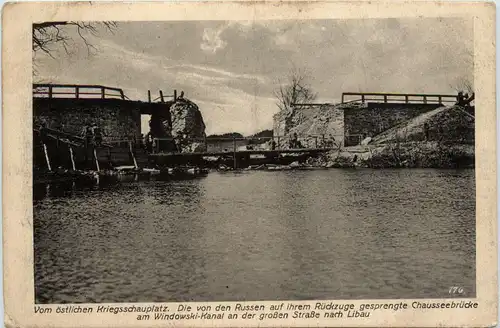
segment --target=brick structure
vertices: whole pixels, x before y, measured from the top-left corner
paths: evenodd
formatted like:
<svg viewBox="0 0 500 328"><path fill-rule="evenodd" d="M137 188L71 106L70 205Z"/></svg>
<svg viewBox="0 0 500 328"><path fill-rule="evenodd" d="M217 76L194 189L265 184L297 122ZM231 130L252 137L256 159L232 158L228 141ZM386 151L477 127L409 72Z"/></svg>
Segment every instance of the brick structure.
<svg viewBox="0 0 500 328"><path fill-rule="evenodd" d="M336 141L342 141L342 146L355 146L365 137L373 137L411 119L445 105L438 103L404 103L364 102L352 102L337 104L318 104L296 105L288 113L280 112L274 116L274 136L281 136L282 146L286 145L287 140L293 133L297 133L298 137L311 145L311 136L325 135L326 139L332 134ZM473 131L454 131L453 136L467 134L467 139L471 139L470 135ZM470 111L474 111L473 107L468 107ZM431 126L432 130L439 128Z"/></svg>
<svg viewBox="0 0 500 328"><path fill-rule="evenodd" d="M442 106L438 104L421 104L375 103L367 103L369 104L344 109L344 131L346 136L359 135L369 137L373 137L386 130L399 124L425 113ZM345 143L346 146L354 145L359 142L359 138L351 138L347 137Z"/></svg>
<svg viewBox="0 0 500 328"><path fill-rule="evenodd" d="M118 99L85 99L63 98L33 98L33 126L36 128L41 122L45 122L46 126L53 129L76 135L80 135L85 125L96 124L102 129L103 137L104 142L121 139L124 140L136 138L139 141L141 134L141 114L155 114L155 112L162 112L164 116L169 116L168 106L161 103L148 103L137 101L133 101Z"/></svg>
<svg viewBox="0 0 500 328"><path fill-rule="evenodd" d="M317 144L317 139L324 140L323 136L327 139L335 138L336 142L342 142L344 138L344 112L341 105L327 104L309 104L305 105L296 105L287 113L282 112L274 115L274 121L273 132L275 139L280 138L280 146L286 146L288 142L288 138L296 132L300 142L308 146L313 147Z"/></svg>

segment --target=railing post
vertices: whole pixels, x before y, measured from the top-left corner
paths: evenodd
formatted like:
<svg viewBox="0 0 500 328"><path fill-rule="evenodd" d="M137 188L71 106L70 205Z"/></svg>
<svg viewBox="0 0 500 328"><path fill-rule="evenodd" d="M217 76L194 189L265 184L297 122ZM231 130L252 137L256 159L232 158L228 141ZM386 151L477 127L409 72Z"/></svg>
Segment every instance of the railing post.
<svg viewBox="0 0 500 328"><path fill-rule="evenodd" d="M366 102L365 101L365 96L363 93L361 96L362 103Z"/></svg>
<svg viewBox="0 0 500 328"><path fill-rule="evenodd" d="M341 103L344 103L344 93L342 93L341 99Z"/></svg>
<svg viewBox="0 0 500 328"><path fill-rule="evenodd" d="M409 104L407 103L409 103L409 99L408 95L405 95L405 103Z"/></svg>
<svg viewBox="0 0 500 328"><path fill-rule="evenodd" d="M384 103L387 103L387 95L384 95Z"/></svg>
<svg viewBox="0 0 500 328"><path fill-rule="evenodd" d="M174 103L177 99L177 91L178 90L174 89Z"/></svg>
<svg viewBox="0 0 500 328"><path fill-rule="evenodd" d="M162 90L159 91L160 95L160 98L162 103L164 103L164 98Z"/></svg>
<svg viewBox="0 0 500 328"><path fill-rule="evenodd" d="M103 87L101 87L101 99L105 99L105 88Z"/></svg>
<svg viewBox="0 0 500 328"><path fill-rule="evenodd" d="M148 90L148 101L150 104L151 100L151 92L152 91Z"/></svg>
<svg viewBox="0 0 500 328"><path fill-rule="evenodd" d="M424 104L427 104L427 96L425 95L424 94L423 99Z"/></svg>
<svg viewBox="0 0 500 328"><path fill-rule="evenodd" d="M48 94L49 98L52 98L52 92L53 94L52 86L49 86L48 89Z"/></svg>
<svg viewBox="0 0 500 328"><path fill-rule="evenodd" d="M76 99L80 98L79 97L79 88L80 87L76 86L75 91Z"/></svg>
<svg viewBox="0 0 500 328"><path fill-rule="evenodd" d="M121 99L124 100L125 98L124 93L122 89L120 89L120 91Z"/></svg>
<svg viewBox="0 0 500 328"><path fill-rule="evenodd" d="M442 96L440 96L442 95L438 96L438 103L441 104L442 104Z"/></svg>

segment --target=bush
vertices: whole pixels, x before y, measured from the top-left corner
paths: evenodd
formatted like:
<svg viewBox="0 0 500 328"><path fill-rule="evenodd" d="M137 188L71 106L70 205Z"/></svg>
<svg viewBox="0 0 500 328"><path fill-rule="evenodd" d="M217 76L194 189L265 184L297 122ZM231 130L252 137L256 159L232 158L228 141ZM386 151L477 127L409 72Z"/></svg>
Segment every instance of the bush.
<svg viewBox="0 0 500 328"><path fill-rule="evenodd" d="M473 167L475 160L473 146L458 144L449 145L437 142L431 142L425 143L421 142L405 143L396 143L385 144L384 147L373 153L368 159L363 162L366 166L374 168L402 167L415 168L450 168Z"/></svg>

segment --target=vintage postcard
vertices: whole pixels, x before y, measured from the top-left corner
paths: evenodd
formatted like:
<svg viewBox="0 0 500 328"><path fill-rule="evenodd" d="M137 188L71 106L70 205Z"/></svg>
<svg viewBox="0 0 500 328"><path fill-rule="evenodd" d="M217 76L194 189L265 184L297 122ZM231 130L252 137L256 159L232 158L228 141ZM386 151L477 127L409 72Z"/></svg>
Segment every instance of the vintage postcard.
<svg viewBox="0 0 500 328"><path fill-rule="evenodd" d="M488 2L355 2L303 1L289 2L73 2L11 3L3 6L3 200L5 325L9 327L414 327L495 327L498 302L497 269L497 232L495 60L495 5Z"/></svg>

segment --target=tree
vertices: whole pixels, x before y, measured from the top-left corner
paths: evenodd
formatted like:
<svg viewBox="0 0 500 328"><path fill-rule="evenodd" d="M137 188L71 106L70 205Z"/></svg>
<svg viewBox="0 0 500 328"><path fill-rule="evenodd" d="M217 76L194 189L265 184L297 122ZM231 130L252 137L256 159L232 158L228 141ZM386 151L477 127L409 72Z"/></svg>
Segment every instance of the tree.
<svg viewBox="0 0 500 328"><path fill-rule="evenodd" d="M287 134L292 125L293 109L294 105L310 103L316 99L316 95L312 90L307 81L308 79L307 74L301 70L293 69L288 76L288 81L284 84L280 83L279 88L274 93L277 100L277 105L280 111L274 116L275 126L275 133L278 137L282 133ZM284 120L284 126L282 126L282 120Z"/></svg>
<svg viewBox="0 0 500 328"><path fill-rule="evenodd" d="M470 97L474 92L474 53L472 49L469 44L464 44L466 48L460 56L462 59L461 65L464 69L462 76L459 76L455 79L451 81L450 86L452 88L457 92L468 93Z"/></svg>
<svg viewBox="0 0 500 328"><path fill-rule="evenodd" d="M231 132L229 133L219 134L215 134L207 136L207 139L211 139L226 138L243 138L243 136L241 133L235 132Z"/></svg>
<svg viewBox="0 0 500 328"><path fill-rule="evenodd" d="M302 70L293 69L288 77L288 82L284 85L281 83L279 87L274 93L277 99L277 105L281 113L286 113L290 112L294 104L301 104L311 102L316 99L316 94L312 90L310 86L307 81L308 79L306 74Z"/></svg>
<svg viewBox="0 0 500 328"><path fill-rule="evenodd" d="M69 55L69 49L70 45L69 42L72 38L68 32L68 28L74 28L86 47L89 54L96 49L86 38L85 33L89 33L93 35L97 35L99 26L101 26L108 30L113 32L117 27L117 23L108 21L102 22L85 22L63 21L56 21L52 22L45 22L33 24L32 29L32 35L33 53L35 54L39 51L41 51L53 58L52 52L53 50L52 46L59 43Z"/></svg>
<svg viewBox="0 0 500 328"><path fill-rule="evenodd" d="M474 93L474 87L473 83L469 80L465 78L461 78L463 79L458 79L452 87L458 92L462 92L471 95Z"/></svg>

